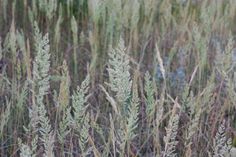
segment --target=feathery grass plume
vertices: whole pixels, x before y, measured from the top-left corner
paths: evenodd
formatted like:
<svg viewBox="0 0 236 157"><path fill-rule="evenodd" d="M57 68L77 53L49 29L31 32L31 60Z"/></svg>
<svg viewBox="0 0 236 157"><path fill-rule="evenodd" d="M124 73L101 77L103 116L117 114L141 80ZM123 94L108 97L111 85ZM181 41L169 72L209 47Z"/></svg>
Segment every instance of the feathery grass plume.
<svg viewBox="0 0 236 157"><path fill-rule="evenodd" d="M21 139L19 137L18 140L18 144L20 148L20 157L36 157L37 151L38 136L36 135L32 140L30 144L30 146L26 144L23 144Z"/></svg>
<svg viewBox="0 0 236 157"><path fill-rule="evenodd" d="M134 80L133 83L132 94L132 98L131 103L128 109L128 118L126 124L126 137L125 141L128 142L130 142L136 135L135 130L137 129L138 125L138 117L140 105L139 101L138 90L137 82L136 81L138 80Z"/></svg>
<svg viewBox="0 0 236 157"><path fill-rule="evenodd" d="M87 148L87 146L89 138L89 127L90 129L89 120L89 114L86 114L83 120L83 123L80 131L79 144L83 156L86 156L92 152L90 152L91 150Z"/></svg>
<svg viewBox="0 0 236 157"><path fill-rule="evenodd" d="M50 58L49 49L50 51L48 34L44 35L43 37L39 30L37 24L35 24L35 46L37 53L35 59L33 63L33 81L35 85L35 96L36 104L33 104L33 106L37 106L36 111L36 115L32 114L30 118L34 116L38 115L38 118L36 122L38 126L37 130L40 132L40 139L43 143L44 147L44 156L48 156L52 157L53 155L53 147L54 137L53 132L51 128L50 122L47 116L47 112L44 105L43 99L45 95L47 95L49 88L49 81L50 77L49 73L50 63Z"/></svg>
<svg viewBox="0 0 236 157"><path fill-rule="evenodd" d="M62 79L60 85L59 97L58 98L60 111L65 111L65 110L69 104L70 90L69 92L70 84L70 77L68 67L66 62L64 59L62 67Z"/></svg>
<svg viewBox="0 0 236 157"><path fill-rule="evenodd" d="M176 99L172 110L172 114L169 120L168 125L166 129L166 136L164 137L165 147L164 151L162 152L163 156L164 157L172 157L176 156L175 150L176 144L177 146L178 141L176 141L176 136L177 136L179 120L179 116L177 112L178 107L179 109L179 105L177 101Z"/></svg>
<svg viewBox="0 0 236 157"><path fill-rule="evenodd" d="M86 110L87 106L86 104L89 97L88 91L89 89L90 77L88 74L82 83L81 86L78 86L77 89L72 96L72 106L74 110L74 120L75 126L76 128L80 128L81 123Z"/></svg>
<svg viewBox="0 0 236 157"><path fill-rule="evenodd" d="M28 83L29 85L28 81L26 81L23 86L18 97L18 98L17 102L18 101L16 104L17 109L18 109L19 114L23 114L25 112L23 112L25 108L25 106L24 106L27 100L28 92L29 94L28 87Z"/></svg>
<svg viewBox="0 0 236 157"><path fill-rule="evenodd" d="M207 110L205 109L209 108L210 105L208 104L212 104L208 102L214 101L214 99L213 97L212 97L215 85L215 75L214 71L208 79L206 86L203 91L200 95L200 96L204 97L201 99L202 103L201 101L202 107L201 105L202 109L203 110ZM211 100L212 98L213 100Z"/></svg>
<svg viewBox="0 0 236 157"><path fill-rule="evenodd" d="M130 77L129 69L130 71L129 59L127 55L125 53L126 49L125 48L124 42L122 38L121 37L118 46L110 51L109 56L108 66L109 66L107 70L108 70L109 76L109 82L108 84L112 91L116 93L116 98L119 103L124 106L118 106L119 112L120 110L122 114L126 112L127 106L125 106L127 99L130 98L132 81Z"/></svg>
<svg viewBox="0 0 236 157"><path fill-rule="evenodd" d="M153 118L153 116L155 112L155 96L154 98L155 94L154 83L151 79L150 73L147 71L145 74L145 85L144 89L146 94L146 105L147 103L146 109L146 113L149 118Z"/></svg>
<svg viewBox="0 0 236 157"><path fill-rule="evenodd" d="M49 89L49 81L50 77L49 72L50 63L49 44L48 33L44 36L41 34L36 23L35 24L35 48L37 53L35 59L33 63L33 86L34 84L33 93L33 103L31 108L29 112L30 123L29 124L30 130L33 134L33 138L36 138L38 136L43 145L44 150L43 155L43 156L48 157L53 157L53 149L54 137L49 120L47 116L47 112L45 108L43 100Z"/></svg>
<svg viewBox="0 0 236 157"><path fill-rule="evenodd" d="M64 140L66 136L70 133L71 129L68 127L72 124L73 120L71 114L71 107L67 107L66 111L63 114L61 122L59 123L59 127L58 134L59 142L62 144L64 144Z"/></svg>
<svg viewBox="0 0 236 157"><path fill-rule="evenodd" d="M188 127L186 135L185 145L186 149L185 154L186 157L188 156L192 156L192 147L191 149L192 143L192 139L194 135L198 130L199 122L200 122L200 118L202 111L200 108L199 110L194 112L195 113L191 112L190 113L190 119L191 117L190 125ZM195 106L194 104L191 105Z"/></svg>
<svg viewBox="0 0 236 157"><path fill-rule="evenodd" d="M20 144L20 157L32 157L32 153L33 154L29 146L24 144Z"/></svg>
<svg viewBox="0 0 236 157"><path fill-rule="evenodd" d="M21 142L23 141L19 138L18 139L18 144L20 148L20 157L36 157L38 144L38 136L36 131L32 131L32 128L33 127L34 127L36 126L30 126L30 123L29 126L30 128L29 129L23 126L24 129L28 134L31 130L32 134L32 138L30 143L29 144L25 144Z"/></svg>
<svg viewBox="0 0 236 157"><path fill-rule="evenodd" d="M74 127L75 131L78 131L75 133L78 133L79 137L79 145L82 152L83 156L87 156L85 155L90 152L88 151L90 150L86 150L88 141L89 133L89 118L88 113L86 116L87 103L88 103L87 101L89 97L90 96L88 92L89 88L90 81L90 77L91 76L87 75L83 82L82 81L81 86L78 86L77 89L72 96L72 106L74 111L74 115L72 119L72 124Z"/></svg>
<svg viewBox="0 0 236 157"><path fill-rule="evenodd" d="M29 146L22 143L21 139L18 139L18 143L20 148L20 157L35 157L36 156L33 152Z"/></svg>
<svg viewBox="0 0 236 157"><path fill-rule="evenodd" d="M201 107L200 109L197 109L198 105L197 107L196 99L193 98L193 94L191 92L190 95L187 99L185 103L187 104L185 106L187 107L186 111L189 115L190 120L190 124L188 128L187 136L187 140L188 138L189 140L196 131L197 127L198 126L200 117L202 111Z"/></svg>
<svg viewBox="0 0 236 157"><path fill-rule="evenodd" d="M118 145L117 148L113 145L114 149L114 151L121 154L122 155L124 155L126 148L127 142L129 142L134 136L134 132L133 132L137 126L136 121L137 123L138 107L139 103L136 87L134 87L134 91L132 99L130 104L126 101L131 97L131 93L132 79L131 81L129 70L130 70L129 59L125 52L124 40L121 37L118 46L110 51L109 53L108 70L107 68L109 75L109 81L108 85L115 94L116 99L118 103L114 103L116 102L109 99L110 102L115 102L113 103L112 103L114 110L118 113L120 113L118 117L119 128L114 127L117 129L117 137L113 137L118 139L116 141ZM114 105L120 105L115 107Z"/></svg>
<svg viewBox="0 0 236 157"><path fill-rule="evenodd" d="M228 157L231 155L229 154L232 146L231 147L232 142L231 138L227 139L225 132L226 131L225 124L226 126L225 121L224 119L223 121L219 127L215 137L214 140L214 152L213 157Z"/></svg>
<svg viewBox="0 0 236 157"><path fill-rule="evenodd" d="M46 110L44 106L39 106L39 122L40 126L39 130L40 134L41 134L40 139L43 143L44 148L44 152L43 156L46 157L53 157L54 155L53 151L54 143L54 133L51 128L51 125L49 124L49 120L46 114Z"/></svg>
<svg viewBox="0 0 236 157"><path fill-rule="evenodd" d="M88 93L90 81L90 77L88 74L85 79L83 81L80 86L77 86L77 90L75 91L74 92L72 96L72 106L75 112L76 113L78 113L79 117L78 118L76 114L75 113L75 120L81 121L79 120L81 120L81 116L79 115L83 115L86 109L86 104L89 97L89 93Z"/></svg>
<svg viewBox="0 0 236 157"><path fill-rule="evenodd" d="M43 98L46 94L47 95L49 87L49 81L50 77L49 73L50 63L49 45L49 41L48 34L47 34L44 36L43 37L39 30L37 24L35 24L35 34L34 38L35 42L35 48L37 53L35 59L33 63L33 81L35 85L35 89L34 89L36 97L36 103L38 104L42 104L43 102Z"/></svg>

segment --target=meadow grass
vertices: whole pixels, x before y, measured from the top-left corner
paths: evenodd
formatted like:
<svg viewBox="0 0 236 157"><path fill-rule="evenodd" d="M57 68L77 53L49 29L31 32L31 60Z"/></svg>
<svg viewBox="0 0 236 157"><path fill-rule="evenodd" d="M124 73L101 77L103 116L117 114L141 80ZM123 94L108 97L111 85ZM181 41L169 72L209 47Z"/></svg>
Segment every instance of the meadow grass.
<svg viewBox="0 0 236 157"><path fill-rule="evenodd" d="M235 17L235 11L236 1L231 0L103 0L0 0L0 149L0 156L25 157L125 157L172 157L176 156L185 157L206 157L235 156L236 138L236 120L235 113L236 94Z"/></svg>

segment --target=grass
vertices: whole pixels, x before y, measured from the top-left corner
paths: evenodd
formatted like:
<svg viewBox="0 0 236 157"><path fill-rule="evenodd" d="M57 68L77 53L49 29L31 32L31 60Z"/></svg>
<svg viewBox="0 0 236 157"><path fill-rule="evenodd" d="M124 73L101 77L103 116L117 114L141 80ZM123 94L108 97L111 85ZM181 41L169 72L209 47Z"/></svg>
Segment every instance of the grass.
<svg viewBox="0 0 236 157"><path fill-rule="evenodd" d="M113 157L139 157L143 156L152 157L182 156L184 157L227 156L235 150L236 144L236 129L235 104L236 100L235 51L235 0L220 0L216 2L208 0L99 0L57 0L52 1L44 0L39 1L33 0L0 0L0 149L0 156L25 157L72 157L76 156Z"/></svg>

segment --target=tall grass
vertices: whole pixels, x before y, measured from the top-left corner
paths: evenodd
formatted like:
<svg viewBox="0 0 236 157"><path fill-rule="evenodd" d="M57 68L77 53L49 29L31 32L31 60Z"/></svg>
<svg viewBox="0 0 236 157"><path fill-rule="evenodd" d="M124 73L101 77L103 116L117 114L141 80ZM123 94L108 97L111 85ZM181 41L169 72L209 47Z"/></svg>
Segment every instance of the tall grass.
<svg viewBox="0 0 236 157"><path fill-rule="evenodd" d="M204 0L94 0L43 0L39 1L33 0L0 0L0 149L0 156L13 156L32 157L45 156L49 157L86 156L104 157L167 156L229 156L236 145L235 88L236 90L235 67L235 0L220 0L216 1Z"/></svg>

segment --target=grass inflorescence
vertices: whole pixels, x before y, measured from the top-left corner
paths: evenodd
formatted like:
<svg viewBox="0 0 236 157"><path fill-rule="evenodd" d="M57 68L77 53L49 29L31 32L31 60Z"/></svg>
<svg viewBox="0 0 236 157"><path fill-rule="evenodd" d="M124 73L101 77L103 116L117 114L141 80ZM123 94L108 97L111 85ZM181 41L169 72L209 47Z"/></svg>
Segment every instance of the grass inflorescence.
<svg viewBox="0 0 236 157"><path fill-rule="evenodd" d="M21 0L0 0L0 149L0 156L25 157L75 157L79 156L86 157L170 157L175 156L192 157L202 157L235 156L236 138L236 76L235 11L236 1L232 0L104 0Z"/></svg>

